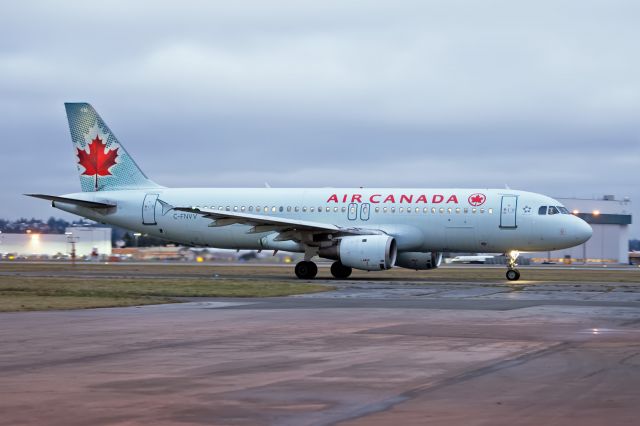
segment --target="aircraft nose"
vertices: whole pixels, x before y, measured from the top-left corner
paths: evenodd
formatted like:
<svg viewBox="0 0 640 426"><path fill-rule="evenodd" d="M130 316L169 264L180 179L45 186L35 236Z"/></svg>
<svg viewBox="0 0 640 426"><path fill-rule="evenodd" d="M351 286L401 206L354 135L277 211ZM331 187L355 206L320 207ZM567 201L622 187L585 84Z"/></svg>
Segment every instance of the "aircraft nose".
<svg viewBox="0 0 640 426"><path fill-rule="evenodd" d="M583 244L591 238L593 231L590 225L585 221L579 217L575 217L574 223L572 231L573 236L576 240L576 244Z"/></svg>

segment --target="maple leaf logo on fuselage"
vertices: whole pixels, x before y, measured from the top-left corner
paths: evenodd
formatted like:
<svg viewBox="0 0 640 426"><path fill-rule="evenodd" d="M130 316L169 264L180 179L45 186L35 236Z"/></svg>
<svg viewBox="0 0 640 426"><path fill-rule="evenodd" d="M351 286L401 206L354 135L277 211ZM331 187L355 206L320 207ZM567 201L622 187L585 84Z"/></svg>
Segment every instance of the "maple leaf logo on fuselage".
<svg viewBox="0 0 640 426"><path fill-rule="evenodd" d="M475 193L475 194L470 195L468 199L469 204L473 206L479 206L483 204L486 200L486 196L483 194L479 193Z"/></svg>
<svg viewBox="0 0 640 426"><path fill-rule="evenodd" d="M111 175L110 168L115 165L118 157L118 152L119 148L112 149L108 151L106 149L106 143L102 141L98 135L87 145L89 151L88 153L83 149L77 148L78 163L86 169L82 173L82 175L93 176L104 176Z"/></svg>

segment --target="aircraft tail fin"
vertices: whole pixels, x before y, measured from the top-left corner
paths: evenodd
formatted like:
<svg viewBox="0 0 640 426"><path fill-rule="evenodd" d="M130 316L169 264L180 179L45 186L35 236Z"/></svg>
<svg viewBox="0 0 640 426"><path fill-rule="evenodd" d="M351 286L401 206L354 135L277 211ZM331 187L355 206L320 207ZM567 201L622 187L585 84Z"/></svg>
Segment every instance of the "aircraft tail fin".
<svg viewBox="0 0 640 426"><path fill-rule="evenodd" d="M65 103L66 111L82 188L82 192L90 192L112 190L154 188L160 188L157 184L149 179L142 171L91 105L87 103Z"/></svg>

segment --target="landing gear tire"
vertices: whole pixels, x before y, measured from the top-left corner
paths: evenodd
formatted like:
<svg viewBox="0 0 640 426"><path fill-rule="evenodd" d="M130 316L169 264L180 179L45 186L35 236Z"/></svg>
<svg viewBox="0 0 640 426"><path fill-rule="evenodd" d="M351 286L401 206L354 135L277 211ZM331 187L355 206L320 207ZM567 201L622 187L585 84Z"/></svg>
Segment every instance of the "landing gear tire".
<svg viewBox="0 0 640 426"><path fill-rule="evenodd" d="M312 279L316 276L318 271L317 266L314 262L310 261L302 261L297 263L295 268L295 272L296 276L300 279Z"/></svg>
<svg viewBox="0 0 640 426"><path fill-rule="evenodd" d="M335 279L344 279L348 278L351 274L352 272L352 268L350 267L344 266L341 262L337 261L332 264L331 269L331 273Z"/></svg>
<svg viewBox="0 0 640 426"><path fill-rule="evenodd" d="M509 269L506 273L506 278L510 281L517 281L520 277L520 272L516 269Z"/></svg>

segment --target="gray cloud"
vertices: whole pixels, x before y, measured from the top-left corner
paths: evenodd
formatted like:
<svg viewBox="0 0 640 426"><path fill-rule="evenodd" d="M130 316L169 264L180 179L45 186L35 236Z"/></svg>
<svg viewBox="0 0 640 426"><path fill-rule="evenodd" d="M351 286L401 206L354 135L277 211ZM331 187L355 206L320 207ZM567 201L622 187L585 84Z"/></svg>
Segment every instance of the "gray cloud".
<svg viewBox="0 0 640 426"><path fill-rule="evenodd" d="M23 192L65 193L79 189L62 101L91 101L149 175L167 186L261 186L265 179L275 186L500 186L505 185L560 196L598 196L608 192L640 200L640 190L632 184L640 155L640 58L635 53L640 31L636 21L640 7L635 1L441 2L410 1L354 2L257 1L219 2L190 1L174 4L158 2L21 2L5 7L0 18L0 135L4 162L0 176L7 184L0 193L1 216L58 214L42 203L19 196Z"/></svg>

